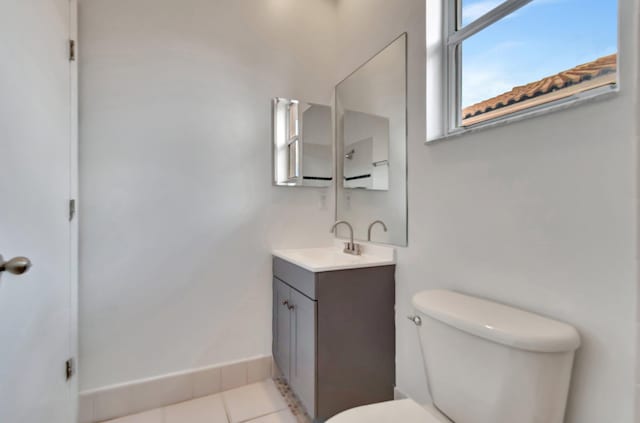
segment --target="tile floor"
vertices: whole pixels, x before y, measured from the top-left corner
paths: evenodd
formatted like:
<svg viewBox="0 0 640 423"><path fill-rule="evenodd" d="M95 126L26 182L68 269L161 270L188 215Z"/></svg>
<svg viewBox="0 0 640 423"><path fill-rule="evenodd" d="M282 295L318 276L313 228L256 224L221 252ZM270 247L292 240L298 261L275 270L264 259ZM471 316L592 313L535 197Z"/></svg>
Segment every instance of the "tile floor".
<svg viewBox="0 0 640 423"><path fill-rule="evenodd" d="M293 413L299 414L296 406L284 398L281 392L282 388L271 380L265 381L223 392L219 394L204 397L134 415L112 420L107 423L297 423L304 422L304 416L297 416Z"/></svg>

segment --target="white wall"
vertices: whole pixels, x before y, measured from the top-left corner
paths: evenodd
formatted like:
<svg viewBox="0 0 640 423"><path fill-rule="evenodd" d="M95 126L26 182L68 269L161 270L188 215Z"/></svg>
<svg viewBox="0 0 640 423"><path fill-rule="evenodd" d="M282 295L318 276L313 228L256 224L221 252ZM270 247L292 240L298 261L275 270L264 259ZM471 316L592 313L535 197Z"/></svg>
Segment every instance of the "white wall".
<svg viewBox="0 0 640 423"><path fill-rule="evenodd" d="M271 97L280 96L330 105L334 83L335 9L334 0L82 0L80 5L81 71L81 215L81 386L86 389L271 353L271 305L270 248L278 247L313 246L330 242L329 227L334 215L328 190L277 188L271 187Z"/></svg>
<svg viewBox="0 0 640 423"><path fill-rule="evenodd" d="M425 147L425 0L340 0L338 4L339 80L405 30L409 32L409 247L400 250L397 277L398 320L397 325L397 387L418 399L428 399L415 328L403 317L410 313L410 296L426 288L445 287L502 301L569 322L580 330L585 344L578 354L567 419L568 423L630 422L633 415L636 302L636 269L635 262L636 194L637 44L637 0L622 0L622 24L621 69L623 90L616 98Z"/></svg>

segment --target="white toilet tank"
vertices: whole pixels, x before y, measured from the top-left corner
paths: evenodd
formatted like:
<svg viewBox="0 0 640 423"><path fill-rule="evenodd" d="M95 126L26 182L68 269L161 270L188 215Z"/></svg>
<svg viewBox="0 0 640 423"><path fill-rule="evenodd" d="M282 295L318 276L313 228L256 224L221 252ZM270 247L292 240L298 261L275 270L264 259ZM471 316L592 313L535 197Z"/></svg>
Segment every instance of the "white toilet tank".
<svg viewBox="0 0 640 423"><path fill-rule="evenodd" d="M439 410L456 423L563 423L575 350L581 345L578 333L572 326L507 306L449 291L437 290L418 293L412 298L413 305L421 319L420 337L426 362L427 375L434 404Z"/></svg>

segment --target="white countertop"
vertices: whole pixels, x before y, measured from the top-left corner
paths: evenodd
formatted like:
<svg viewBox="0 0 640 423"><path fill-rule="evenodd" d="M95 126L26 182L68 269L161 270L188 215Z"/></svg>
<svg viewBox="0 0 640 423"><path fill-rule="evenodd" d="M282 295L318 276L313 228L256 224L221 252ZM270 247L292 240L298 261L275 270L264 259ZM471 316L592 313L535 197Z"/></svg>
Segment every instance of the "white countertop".
<svg viewBox="0 0 640 423"><path fill-rule="evenodd" d="M362 254L358 256L347 254L343 252L345 240L336 239L333 246L318 248L289 249L273 250L272 255L301 267L312 272L320 272L351 269L392 265L396 263L395 256L395 249L391 247L364 243L360 243L362 250Z"/></svg>

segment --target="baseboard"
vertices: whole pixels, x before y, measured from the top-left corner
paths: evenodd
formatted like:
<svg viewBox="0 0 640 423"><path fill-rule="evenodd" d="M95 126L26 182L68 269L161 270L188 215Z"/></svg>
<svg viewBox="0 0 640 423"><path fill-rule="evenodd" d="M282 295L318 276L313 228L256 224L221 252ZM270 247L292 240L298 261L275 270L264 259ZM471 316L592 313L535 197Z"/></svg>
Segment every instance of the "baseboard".
<svg viewBox="0 0 640 423"><path fill-rule="evenodd" d="M398 400L407 399L408 397L406 394L396 387L394 387L394 400Z"/></svg>
<svg viewBox="0 0 640 423"><path fill-rule="evenodd" d="M99 422L137 413L221 392L261 381L272 377L276 368L270 355L221 365L195 369L127 383L81 392L79 400L79 423L90 423Z"/></svg>

